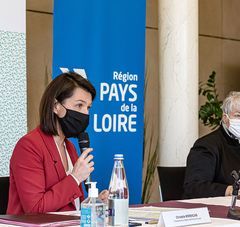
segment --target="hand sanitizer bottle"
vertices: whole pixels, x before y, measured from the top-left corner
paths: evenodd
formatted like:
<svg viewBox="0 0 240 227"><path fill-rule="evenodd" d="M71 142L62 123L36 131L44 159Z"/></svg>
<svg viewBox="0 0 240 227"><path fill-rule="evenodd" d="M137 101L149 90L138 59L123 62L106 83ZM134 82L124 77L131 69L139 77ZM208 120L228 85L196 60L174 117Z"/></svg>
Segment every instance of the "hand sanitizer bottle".
<svg viewBox="0 0 240 227"><path fill-rule="evenodd" d="M88 198L85 199L81 204L81 217L80 226L83 227L105 227L106 225L106 217L105 213L106 209L106 205L98 198L98 190L96 187L96 183L98 182L90 182L88 183L92 186L89 189L88 194Z"/></svg>

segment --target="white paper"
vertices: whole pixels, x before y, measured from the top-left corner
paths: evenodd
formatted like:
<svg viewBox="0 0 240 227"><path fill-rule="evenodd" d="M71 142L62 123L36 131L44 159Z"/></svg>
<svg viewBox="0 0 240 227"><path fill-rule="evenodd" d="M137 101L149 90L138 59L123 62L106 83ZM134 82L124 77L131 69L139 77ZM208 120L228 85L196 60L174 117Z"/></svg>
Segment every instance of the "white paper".
<svg viewBox="0 0 240 227"><path fill-rule="evenodd" d="M158 226L173 227L184 226L200 224L211 223L211 221L207 207L202 207L204 208L187 209L183 209L178 211L174 211L162 212L159 218Z"/></svg>

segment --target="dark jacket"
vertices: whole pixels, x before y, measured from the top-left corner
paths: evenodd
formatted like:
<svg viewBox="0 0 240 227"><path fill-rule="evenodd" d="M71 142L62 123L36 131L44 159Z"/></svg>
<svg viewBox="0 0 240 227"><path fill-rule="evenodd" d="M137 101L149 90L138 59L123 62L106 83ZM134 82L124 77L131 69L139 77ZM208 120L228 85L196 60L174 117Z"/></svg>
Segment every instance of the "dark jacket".
<svg viewBox="0 0 240 227"><path fill-rule="evenodd" d="M232 170L238 171L240 168L240 145L238 140L232 138L227 134L221 125L217 130L197 140L194 145L191 149L187 159L187 165L185 178L184 185L184 198L196 198L207 197L224 196L227 186L233 184L233 179L231 175Z"/></svg>

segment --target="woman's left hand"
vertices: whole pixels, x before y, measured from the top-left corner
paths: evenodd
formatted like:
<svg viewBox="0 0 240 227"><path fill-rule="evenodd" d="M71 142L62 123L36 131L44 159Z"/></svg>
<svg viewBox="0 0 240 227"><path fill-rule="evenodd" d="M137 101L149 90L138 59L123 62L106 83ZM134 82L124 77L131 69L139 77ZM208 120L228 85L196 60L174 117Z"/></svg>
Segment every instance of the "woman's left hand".
<svg viewBox="0 0 240 227"><path fill-rule="evenodd" d="M108 192L108 190L104 190L102 191L101 191L99 195L99 199L100 199L105 203L109 202L108 201L109 190Z"/></svg>

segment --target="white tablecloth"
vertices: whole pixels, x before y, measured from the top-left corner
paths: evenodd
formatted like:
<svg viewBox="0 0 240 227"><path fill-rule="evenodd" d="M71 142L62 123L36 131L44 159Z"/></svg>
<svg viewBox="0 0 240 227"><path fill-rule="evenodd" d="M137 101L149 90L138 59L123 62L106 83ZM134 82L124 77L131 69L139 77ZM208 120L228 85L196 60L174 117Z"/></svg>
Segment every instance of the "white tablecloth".
<svg viewBox="0 0 240 227"><path fill-rule="evenodd" d="M131 208L129 209L129 213L130 217L137 217L135 216L144 217L155 217L153 218L159 217L161 212L173 210L177 210L179 208L172 208L152 207L140 207L138 208ZM197 203L201 203L209 205L215 205L230 206L231 202L231 197L214 197L212 198L205 198L197 199L185 200L181 200L182 202ZM194 225L194 227L207 227L213 226L234 227L240 227L240 221L233 220L229 219L211 218L212 224ZM79 215L79 212L59 212L59 214L74 215ZM155 227L158 225L154 224L150 225L148 224L144 224L141 226L150 226ZM237 206L239 206L240 208L240 200L237 201ZM0 226L13 226L11 225L10 225L0 224Z"/></svg>

